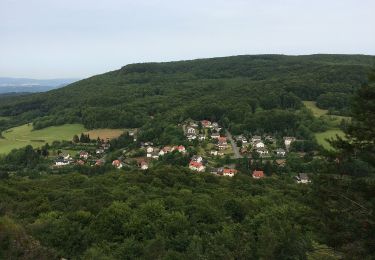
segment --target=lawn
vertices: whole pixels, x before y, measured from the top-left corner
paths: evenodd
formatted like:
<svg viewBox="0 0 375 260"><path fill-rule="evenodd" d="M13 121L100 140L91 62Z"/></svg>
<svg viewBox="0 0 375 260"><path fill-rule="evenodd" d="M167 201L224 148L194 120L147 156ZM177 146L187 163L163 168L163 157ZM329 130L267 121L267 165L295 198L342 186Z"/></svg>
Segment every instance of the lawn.
<svg viewBox="0 0 375 260"><path fill-rule="evenodd" d="M93 139L97 139L98 137L101 139L113 139L118 137L125 132L125 129L96 129L92 130L85 132L85 134L89 134L90 138Z"/></svg>
<svg viewBox="0 0 375 260"><path fill-rule="evenodd" d="M0 139L0 154L4 154L9 152L13 149L23 147L30 144L34 147L38 147L47 143L51 143L56 140L60 141L63 140L72 140L73 135L88 131L80 124L67 124L59 126L54 126L34 131L31 124L26 124L21 126L13 128L7 130L2 132L4 139Z"/></svg>
<svg viewBox="0 0 375 260"><path fill-rule="evenodd" d="M328 113L328 110L321 109L316 106L316 102L314 101L303 101L303 104L309 109L313 112L314 116L319 117L324 115Z"/></svg>
<svg viewBox="0 0 375 260"><path fill-rule="evenodd" d="M318 143L324 147L324 148L329 150L332 149L331 145L324 139L328 139L335 138L337 134L338 135L341 137L344 137L344 133L342 130L338 129L331 129L324 132L319 133L315 133L315 137L316 137Z"/></svg>

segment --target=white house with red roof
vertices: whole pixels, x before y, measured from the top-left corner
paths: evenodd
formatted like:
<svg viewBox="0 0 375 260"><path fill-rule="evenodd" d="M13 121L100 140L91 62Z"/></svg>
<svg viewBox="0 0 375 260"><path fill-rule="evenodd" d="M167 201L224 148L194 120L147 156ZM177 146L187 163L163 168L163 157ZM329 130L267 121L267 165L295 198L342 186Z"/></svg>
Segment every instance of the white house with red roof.
<svg viewBox="0 0 375 260"><path fill-rule="evenodd" d="M161 156L162 156L172 151L172 147L168 146L163 147L160 151L159 154Z"/></svg>
<svg viewBox="0 0 375 260"><path fill-rule="evenodd" d="M219 136L218 141L217 147L221 150L226 149L228 144L227 142L227 138L225 137L220 137Z"/></svg>
<svg viewBox="0 0 375 260"><path fill-rule="evenodd" d="M232 177L239 172L235 169L230 168L228 169L223 169L223 171L222 175L225 176Z"/></svg>
<svg viewBox="0 0 375 260"><path fill-rule="evenodd" d="M185 153L186 152L186 148L182 145L180 145L176 147L175 146L173 150L176 150L181 153Z"/></svg>
<svg viewBox="0 0 375 260"><path fill-rule="evenodd" d="M140 164L140 168L143 170L147 170L149 167L148 163L146 161L142 161Z"/></svg>
<svg viewBox="0 0 375 260"><path fill-rule="evenodd" d="M79 155L81 159L88 159L89 155L89 153L85 151L81 151Z"/></svg>
<svg viewBox="0 0 375 260"><path fill-rule="evenodd" d="M121 169L123 166L122 162L118 160L114 160L112 163L113 166L118 169Z"/></svg>
<svg viewBox="0 0 375 260"><path fill-rule="evenodd" d="M204 128L211 128L212 126L212 125L211 121L207 120L202 120L201 123Z"/></svg>
<svg viewBox="0 0 375 260"><path fill-rule="evenodd" d="M203 172L205 169L205 167L202 162L192 161L189 164L189 169L193 170L194 171Z"/></svg>
<svg viewBox="0 0 375 260"><path fill-rule="evenodd" d="M264 172L259 170L254 170L252 176L254 179L259 179L264 178Z"/></svg>

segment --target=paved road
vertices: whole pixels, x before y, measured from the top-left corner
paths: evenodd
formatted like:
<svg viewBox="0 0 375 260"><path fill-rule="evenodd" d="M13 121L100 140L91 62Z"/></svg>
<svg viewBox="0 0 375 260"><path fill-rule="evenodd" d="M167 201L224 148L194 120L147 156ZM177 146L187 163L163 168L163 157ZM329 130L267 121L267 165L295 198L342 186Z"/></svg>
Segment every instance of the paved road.
<svg viewBox="0 0 375 260"><path fill-rule="evenodd" d="M233 152L234 150L234 154L233 158L236 159L243 158L243 157L240 153L239 148L237 146L235 141L234 141L232 136L230 132L226 130L226 135L232 146Z"/></svg>

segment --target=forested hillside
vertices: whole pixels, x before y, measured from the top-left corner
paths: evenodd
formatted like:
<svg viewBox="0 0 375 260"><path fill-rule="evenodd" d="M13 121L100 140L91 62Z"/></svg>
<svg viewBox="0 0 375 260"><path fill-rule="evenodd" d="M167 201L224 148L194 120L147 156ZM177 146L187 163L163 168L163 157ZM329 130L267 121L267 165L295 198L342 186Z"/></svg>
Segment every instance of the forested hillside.
<svg viewBox="0 0 375 260"><path fill-rule="evenodd" d="M4 98L1 103L2 128L34 120L36 128L70 122L83 122L88 128L105 127L141 127L129 130L112 140L90 139L89 135L74 136L71 141L46 143L35 149L31 146L13 150L0 158L0 259L286 259L374 259L375 235L375 180L375 72L367 76L374 58L365 56L318 55L301 57L267 56L245 56L159 64L137 64L78 82L62 89L42 94ZM325 125L324 118L316 116L302 105L302 100L314 100L318 106L332 105L331 113L350 113L351 119L341 127L346 134L329 141L333 148L329 151L318 146L311 132L322 130ZM219 147L221 140L232 139L230 132L242 134L229 149L246 148L245 154L238 156ZM196 129L199 133L197 140L189 140L185 128ZM203 172L190 167L197 164L201 155L201 162L211 166ZM211 155L217 145L224 156ZM264 157L259 151L268 150L277 152ZM217 120L217 122L185 120L189 118ZM222 129L213 134L213 123ZM255 149L260 142L268 149ZM222 166L223 175L213 171ZM224 175L224 170L231 170L234 175ZM353 100L344 105L343 99ZM159 155L153 158L156 148ZM142 168L147 161L150 167ZM67 153L74 153L75 160ZM276 154L281 150L285 155Z"/></svg>
<svg viewBox="0 0 375 260"><path fill-rule="evenodd" d="M352 92L366 81L366 76L375 59L371 56L353 55L319 55L303 56L258 55L254 56L241 56L162 63L151 63L127 65L119 70L92 77L75 83L63 88L45 93L3 100L0 106L0 115L13 117L6 126L34 121L34 128L40 128L67 123L82 123L88 128L112 127L139 127L160 117L165 121L179 122L185 118L218 120L228 127L239 131L253 127L262 118L278 113L282 117L289 118L288 124L293 126L295 115L292 111L301 106L301 100L316 100L321 108L330 109L332 113L347 115ZM269 131L279 130L272 126L261 125L254 128L264 128Z"/></svg>

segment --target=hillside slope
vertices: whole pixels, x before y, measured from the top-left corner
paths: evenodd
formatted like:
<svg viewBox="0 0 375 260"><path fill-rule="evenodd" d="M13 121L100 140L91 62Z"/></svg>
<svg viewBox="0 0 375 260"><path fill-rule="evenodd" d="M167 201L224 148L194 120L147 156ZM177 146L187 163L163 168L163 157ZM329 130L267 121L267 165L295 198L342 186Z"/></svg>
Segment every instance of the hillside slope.
<svg viewBox="0 0 375 260"><path fill-rule="evenodd" d="M67 123L82 123L88 128L113 127L140 127L154 118L161 117L165 120L177 122L190 117L197 119L208 118L239 123L252 116L255 112L263 110L280 109L284 110L298 108L301 104L300 100L315 100L327 93L342 93L341 98L349 98L353 91L366 81L367 72L375 63L375 57L360 55L319 55L297 56L271 55L254 55L252 56L240 56L161 63L131 64L117 70L76 82L63 88L43 93L3 100L0 106L0 116L12 117L13 122L22 123L33 121L36 128Z"/></svg>

